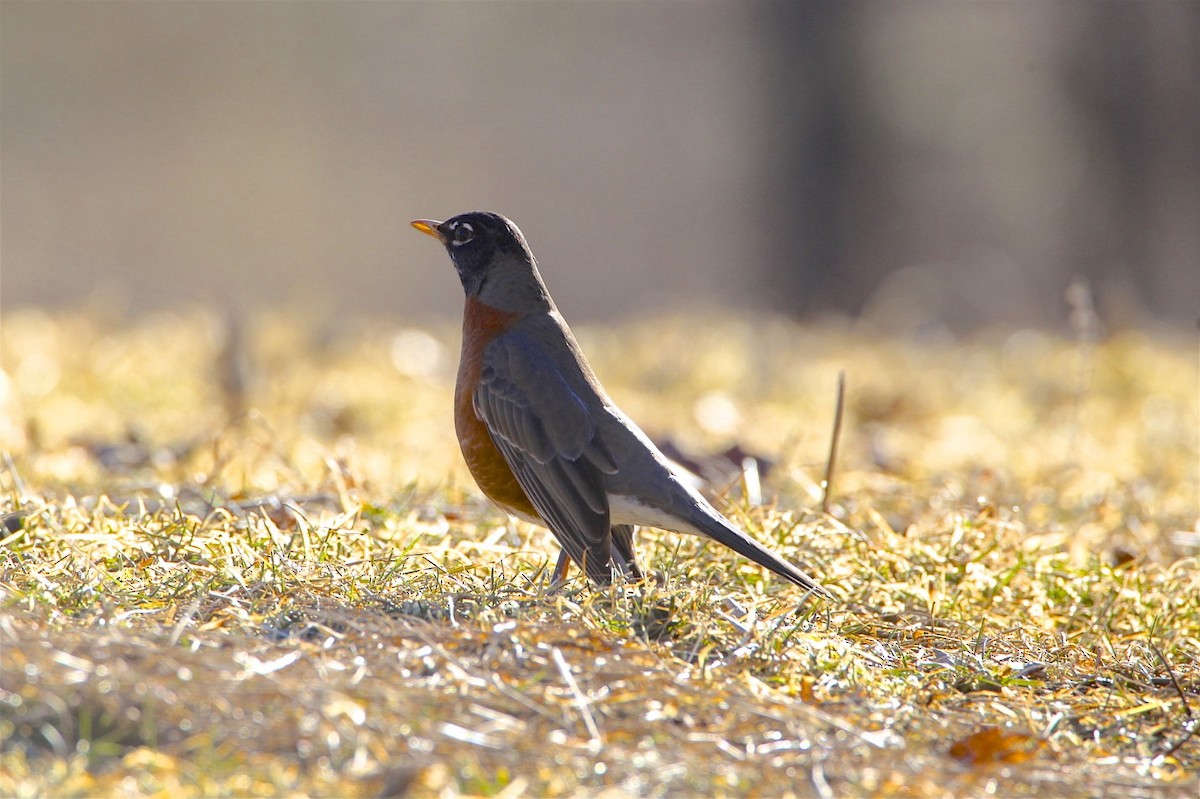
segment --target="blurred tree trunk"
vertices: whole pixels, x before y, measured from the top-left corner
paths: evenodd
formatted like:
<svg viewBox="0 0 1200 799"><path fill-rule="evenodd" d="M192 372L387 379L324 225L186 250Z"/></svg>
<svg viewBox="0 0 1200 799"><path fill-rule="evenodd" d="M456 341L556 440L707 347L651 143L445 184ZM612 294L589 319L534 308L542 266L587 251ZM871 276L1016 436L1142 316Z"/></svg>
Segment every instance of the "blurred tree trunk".
<svg viewBox="0 0 1200 799"><path fill-rule="evenodd" d="M825 307L853 313L878 276L847 273L846 238L853 233L852 187L848 174L857 154L850 110L857 60L852 43L852 5L833 2L773 2L754 6L763 45L765 120L759 159L764 169L763 207L759 215L764 298L777 309L798 315Z"/></svg>
<svg viewBox="0 0 1200 799"><path fill-rule="evenodd" d="M1080 144L1089 148L1090 180L1096 184L1070 233L1073 238L1074 269L1096 287L1102 313L1117 325L1135 324L1143 314L1186 321L1200 312L1200 91L1196 83L1200 70L1200 4L1194 3L1087 4L1087 23L1069 32L1068 83L1079 113L1087 117L1094 139Z"/></svg>

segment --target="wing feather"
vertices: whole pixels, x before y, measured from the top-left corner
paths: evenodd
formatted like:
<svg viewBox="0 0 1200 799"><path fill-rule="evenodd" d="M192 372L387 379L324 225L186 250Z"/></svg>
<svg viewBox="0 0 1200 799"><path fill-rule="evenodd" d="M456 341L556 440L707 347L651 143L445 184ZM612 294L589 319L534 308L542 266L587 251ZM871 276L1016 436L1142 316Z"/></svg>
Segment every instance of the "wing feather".
<svg viewBox="0 0 1200 799"><path fill-rule="evenodd" d="M508 331L490 342L484 352L480 381L473 398L474 411L487 426L491 436L534 507L571 558L580 564L595 582L610 582L614 563L611 524L604 475L617 469L611 454L598 438L596 426L583 399L533 339L519 331Z"/></svg>

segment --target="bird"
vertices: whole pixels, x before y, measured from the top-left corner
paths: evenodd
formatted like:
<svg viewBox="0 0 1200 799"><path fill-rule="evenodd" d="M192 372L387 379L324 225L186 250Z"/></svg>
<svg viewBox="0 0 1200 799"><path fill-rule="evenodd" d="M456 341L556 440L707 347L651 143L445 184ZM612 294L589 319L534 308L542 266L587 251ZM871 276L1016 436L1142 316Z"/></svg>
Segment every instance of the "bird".
<svg viewBox="0 0 1200 799"><path fill-rule="evenodd" d="M412 227L442 242L465 290L461 351L454 396L455 429L465 463L482 492L500 508L521 519L550 529L562 548L550 585L561 585L574 561L596 585L609 585L618 574L633 582L644 578L634 552L634 527L646 526L713 539L814 595L832 596L820 583L746 534L696 491L638 426L620 410L601 385L543 281L535 258L518 226L497 212L471 211L441 221L422 219L411 221Z"/></svg>

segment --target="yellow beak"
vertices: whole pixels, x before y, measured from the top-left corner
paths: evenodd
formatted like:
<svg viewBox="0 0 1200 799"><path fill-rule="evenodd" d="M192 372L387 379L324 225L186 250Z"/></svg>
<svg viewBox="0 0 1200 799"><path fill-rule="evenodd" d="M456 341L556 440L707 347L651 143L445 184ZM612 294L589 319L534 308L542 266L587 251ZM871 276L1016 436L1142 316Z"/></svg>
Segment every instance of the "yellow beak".
<svg viewBox="0 0 1200 799"><path fill-rule="evenodd" d="M411 222L412 226L421 232L436 238L444 244L446 240L438 228L443 223L435 220L419 219Z"/></svg>

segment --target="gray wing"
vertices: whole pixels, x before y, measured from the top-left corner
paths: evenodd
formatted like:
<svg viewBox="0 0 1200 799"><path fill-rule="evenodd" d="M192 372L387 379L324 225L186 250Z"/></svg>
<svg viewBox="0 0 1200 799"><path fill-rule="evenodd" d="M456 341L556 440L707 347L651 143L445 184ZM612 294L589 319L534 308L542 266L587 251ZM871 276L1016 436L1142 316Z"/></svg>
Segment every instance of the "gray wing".
<svg viewBox="0 0 1200 799"><path fill-rule="evenodd" d="M597 434L596 425L583 398L573 389L555 363L532 338L519 331L510 331L494 339L484 350L480 381L472 399L476 415L485 423L495 443L535 508L569 555L593 580L603 584L611 581L612 536L609 509L603 475L615 473L617 465Z"/></svg>

